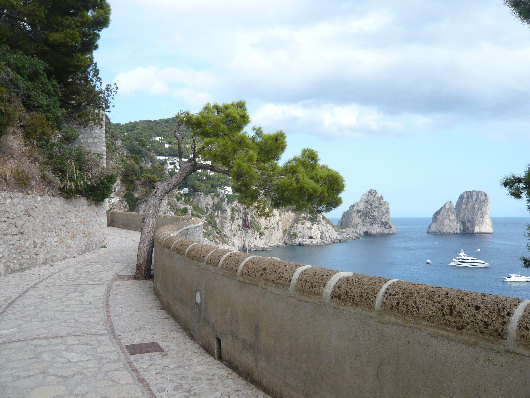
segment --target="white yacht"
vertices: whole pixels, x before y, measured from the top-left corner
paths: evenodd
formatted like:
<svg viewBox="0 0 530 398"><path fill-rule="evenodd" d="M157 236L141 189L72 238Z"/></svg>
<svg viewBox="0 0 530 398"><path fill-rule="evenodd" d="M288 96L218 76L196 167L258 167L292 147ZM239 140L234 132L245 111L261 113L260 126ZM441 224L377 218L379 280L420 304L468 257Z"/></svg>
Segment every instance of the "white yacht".
<svg viewBox="0 0 530 398"><path fill-rule="evenodd" d="M530 276L524 276L517 274L509 274L509 276L507 277L503 277L503 280L507 282L530 282Z"/></svg>
<svg viewBox="0 0 530 398"><path fill-rule="evenodd" d="M470 256L466 255L462 249L461 251L457 257L453 258L453 261L448 265L451 265L463 267L472 267L476 268L487 267L489 266L489 263L483 261Z"/></svg>

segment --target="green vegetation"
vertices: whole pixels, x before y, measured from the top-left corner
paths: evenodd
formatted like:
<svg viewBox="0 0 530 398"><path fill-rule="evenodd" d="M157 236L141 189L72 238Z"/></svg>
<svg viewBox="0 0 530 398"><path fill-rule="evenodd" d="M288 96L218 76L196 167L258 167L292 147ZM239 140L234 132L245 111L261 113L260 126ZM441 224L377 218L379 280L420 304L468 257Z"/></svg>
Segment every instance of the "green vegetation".
<svg viewBox="0 0 530 398"><path fill-rule="evenodd" d="M204 171L199 171L189 176L186 181L181 184L180 188L188 188L190 193L217 193L217 189L222 187L231 185L231 181L229 177L225 175L219 174L209 174Z"/></svg>
<svg viewBox="0 0 530 398"><path fill-rule="evenodd" d="M524 22L530 24L530 0L504 0L505 4L510 7L516 16Z"/></svg>
<svg viewBox="0 0 530 398"><path fill-rule="evenodd" d="M177 117L158 120L146 120L121 124L111 124L110 131L113 136L108 146L113 152L117 151L115 142L121 142L124 148L124 152L120 162L120 179L125 187L125 198L130 211L134 211L139 200L144 198L150 193L157 183L166 179L175 174L175 170L164 171L165 161L158 161L156 156L178 157L177 140L174 134ZM199 171L189 176L179 187L180 190L187 188L189 194L198 193L217 193L219 188L232 185L230 177L225 175L203 171ZM189 157L192 152L193 140L189 130L184 129L181 138L183 159ZM193 214L198 214L198 210L194 210ZM177 166L178 161L171 161Z"/></svg>
<svg viewBox="0 0 530 398"><path fill-rule="evenodd" d="M340 205L341 201L339 196L344 188L344 181L340 174L324 165L320 165L317 153L310 149L304 149L301 154L280 165L279 160L286 148L286 136L282 131L266 134L260 127L254 127L251 134L244 130L250 120L244 101L223 104L206 104L201 111L195 114L181 112L177 115L174 131L180 168L167 179L156 184L147 201L137 257L136 278L141 279L149 277L154 241L154 219L157 215L163 200L171 191L178 187L196 173L204 171L222 174L231 178L232 188L240 203L256 209L259 214L269 214L272 208L285 207L317 213L330 210ZM184 154L184 138L191 141L191 152L186 158ZM145 139L136 143L145 150L148 145ZM259 226L253 226L258 233L263 234Z"/></svg>
<svg viewBox="0 0 530 398"><path fill-rule="evenodd" d="M93 59L93 52L97 47L99 32L110 23L110 6L103 0L58 1L36 0L29 2L21 0L0 0L0 136L8 134L14 128L20 129L27 147L33 148L34 160L38 162L45 181L50 180L49 173L57 177L59 191L64 197L84 196L99 203L110 195L116 176L110 171L104 169L97 155L72 146L79 133L65 126L65 120L79 124L100 122L101 112L109 109L116 87L102 86L97 66ZM31 181L21 172L13 174L16 184L20 186L29 186Z"/></svg>
<svg viewBox="0 0 530 398"><path fill-rule="evenodd" d="M218 226L215 219L214 215L211 213L210 213L205 217L205 221L208 226L214 231L217 236L221 235L222 233L221 229Z"/></svg>
<svg viewBox="0 0 530 398"><path fill-rule="evenodd" d="M1 77L0 84L7 99L7 103L3 102L5 107L9 102L12 108L7 110L14 115L19 113L12 107L17 107L17 102L21 103L28 112L38 112L43 115L51 126L55 128L60 128L63 122L64 112L60 105L60 87L55 79L47 74L49 70L49 66L44 62L35 56L28 56L23 54L19 51L11 48L4 44L0 46L0 69ZM4 129L15 120L12 116L10 123L3 124Z"/></svg>
<svg viewBox="0 0 530 398"><path fill-rule="evenodd" d="M0 45L8 46L15 58L21 54L39 59L45 66L47 78L59 86L61 94L59 98L60 106L76 118L96 116L101 109L108 110L110 105L109 99L115 90L111 86L102 87L98 69L93 59L93 53L96 49L100 31L109 25L110 19L110 7L105 0L56 1L36 0L29 2L22 0L0 0Z"/></svg>
<svg viewBox="0 0 530 398"><path fill-rule="evenodd" d="M518 175L513 174L503 179L501 183L504 187L508 189L509 195L517 199L526 198L527 209L530 213L530 164L529 164L524 174L518 176ZM530 268L530 257L523 256L521 259L522 263L525 268ZM527 235L529 239L529 243L527 244L527 248L530 252L530 223L527 227Z"/></svg>
<svg viewBox="0 0 530 398"><path fill-rule="evenodd" d="M268 212L271 208L288 206L300 211L319 212L328 211L340 205L341 201L339 196L344 188L344 182L340 174L324 165L320 165L317 153L311 149L304 149L300 155L293 158L281 166L277 163L286 147L286 137L282 131L266 134L260 127L255 127L251 136L243 130L250 121L244 101L240 101L227 104L207 104L198 114L180 113L180 123L193 133L193 139L195 143L193 157L213 163L215 171L221 171L232 178L232 187L240 202L249 206L254 206L262 213Z"/></svg>
<svg viewBox="0 0 530 398"><path fill-rule="evenodd" d="M508 189L509 194L513 197L519 199L526 197L527 209L530 213L530 165L528 165L525 174L518 176L513 174L503 179L501 183L504 187ZM509 6L518 18L525 23L530 24L530 0L505 0L505 4ZM530 268L530 257L523 256L521 259L522 263L525 268ZM527 244L527 248L530 252L530 223L527 227L527 235L529 239L529 243Z"/></svg>
<svg viewBox="0 0 530 398"><path fill-rule="evenodd" d="M118 134L130 153L136 153L141 152L145 157L148 152L156 156L170 156L174 157L178 156L176 139L173 133L177 122L177 117L155 120L145 120L125 123L123 124L117 123L113 125ZM191 146L192 142L189 135L185 132L182 132L183 148L183 157L187 158L191 152ZM161 137L161 140L154 139L154 137ZM170 145L167 149L165 144Z"/></svg>
<svg viewBox="0 0 530 398"><path fill-rule="evenodd" d="M79 195L86 197L98 203L109 197L112 192L113 186L116 181L117 176L113 173L101 166L101 158L97 155L79 147L73 147L69 145L63 140L52 140L45 144L44 148L44 152L47 158L47 163L53 174L59 178L60 184L60 191L64 197L71 198Z"/></svg>
<svg viewBox="0 0 530 398"><path fill-rule="evenodd" d="M21 187L21 188L25 188L29 186L31 182L31 178L28 172L24 170L17 168L16 168L13 173L13 177L17 185Z"/></svg>

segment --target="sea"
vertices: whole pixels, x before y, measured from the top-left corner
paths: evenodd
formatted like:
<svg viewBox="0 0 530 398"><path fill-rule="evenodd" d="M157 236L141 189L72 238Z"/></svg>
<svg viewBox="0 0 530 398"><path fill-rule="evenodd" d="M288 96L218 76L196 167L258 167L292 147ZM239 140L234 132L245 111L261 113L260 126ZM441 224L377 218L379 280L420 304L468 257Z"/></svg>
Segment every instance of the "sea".
<svg viewBox="0 0 530 398"><path fill-rule="evenodd" d="M522 268L520 257L529 254L527 248L526 225L530 223L530 218L492 218L494 234L484 234L431 235L426 232L432 218L393 218L392 221L398 233L394 235L368 236L361 239L321 246L301 246L279 247L260 254L289 261L345 271L440 286L526 299L530 299L530 282L506 282L501 279L511 273L530 275L530 269ZM459 254L462 249L467 254L490 263L488 268L473 268L452 266L448 264ZM432 264L425 264L428 259ZM339 220L331 219L335 223Z"/></svg>

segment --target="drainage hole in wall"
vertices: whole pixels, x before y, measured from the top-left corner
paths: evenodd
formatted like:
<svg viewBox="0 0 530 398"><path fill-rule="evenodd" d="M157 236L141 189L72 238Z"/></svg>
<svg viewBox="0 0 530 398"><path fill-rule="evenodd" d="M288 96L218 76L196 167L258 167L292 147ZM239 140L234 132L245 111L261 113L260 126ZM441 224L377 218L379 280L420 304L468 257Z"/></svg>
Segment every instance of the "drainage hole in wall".
<svg viewBox="0 0 530 398"><path fill-rule="evenodd" d="M217 337L216 336L215 353L215 357L217 360L222 361L222 356L221 343L221 339Z"/></svg>

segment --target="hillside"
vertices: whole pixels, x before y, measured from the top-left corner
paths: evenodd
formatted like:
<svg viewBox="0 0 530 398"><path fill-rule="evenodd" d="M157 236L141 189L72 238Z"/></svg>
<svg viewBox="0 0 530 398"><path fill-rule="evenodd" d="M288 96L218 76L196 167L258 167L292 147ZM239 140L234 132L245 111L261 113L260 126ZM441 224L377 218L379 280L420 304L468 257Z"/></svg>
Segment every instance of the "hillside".
<svg viewBox="0 0 530 398"><path fill-rule="evenodd" d="M160 214L181 215L190 215L204 220L204 235L207 240L221 246L239 250L245 247L246 232L242 225L243 214L248 211L250 220L249 245L251 249L265 249L276 246L291 245L321 245L356 238L351 233L339 230L321 214L307 214L287 210L274 210L269 217L260 216L253 210L238 203L236 195L228 194L231 183L230 178L224 175L202 171L193 174L164 200ZM110 207L119 210L143 211L144 200L152 187L153 181L166 177L174 172L174 163L178 161L175 134L176 117L157 120L146 120L121 124L112 124L108 147L112 145L123 148L121 180ZM190 151L191 140L185 131L183 134L184 156ZM163 173L156 176L162 169Z"/></svg>
<svg viewBox="0 0 530 398"><path fill-rule="evenodd" d="M111 201L111 208L122 210L135 211L138 204L142 203L157 182L167 178L178 169L178 158L177 141L174 135L176 117L156 120L146 120L123 123L110 123L107 132L107 149L112 162L120 169L120 180L117 187L116 198ZM231 182L228 176L201 171L192 174L178 189L193 193L215 193L219 191L230 191ZM187 158L191 151L192 142L189 134L184 129L181 133L183 148L183 157Z"/></svg>
<svg viewBox="0 0 530 398"><path fill-rule="evenodd" d="M96 202L101 202L110 195L116 176L111 169L105 169L99 154L83 148L84 144L77 140L82 131L102 122L101 112L108 111L117 87L103 86L93 55L100 33L110 23L110 8L106 2L75 2L66 7L52 7L49 2L37 0L27 4L19 2L3 2L0 23L0 189L4 190L62 196L68 198L83 196Z"/></svg>
<svg viewBox="0 0 530 398"><path fill-rule="evenodd" d="M114 123L113 127L126 147L133 153L138 150L138 147L149 150L156 156L177 156L176 140L174 136L174 132L176 123L176 117L156 120L143 120L124 123ZM189 150L191 142L188 136L184 130L182 136L184 147L184 157L189 156Z"/></svg>
<svg viewBox="0 0 530 398"><path fill-rule="evenodd" d="M321 245L344 241L350 239L359 239L358 235L349 230L343 230L335 226L324 216L320 214L311 214L296 212L287 209L281 210L275 210L267 217L259 216L255 210L247 208L236 201L235 196L216 193L210 194L197 193L193 194L182 194L177 192L169 195L163 203L161 209L161 214L174 215L188 215L204 220L203 228L205 240L215 245L233 250L245 250L247 230L243 226L243 215L247 212L250 226L248 230L248 240L250 250L265 250L272 247L281 246L299 246ZM141 204L137 210L143 211Z"/></svg>

